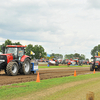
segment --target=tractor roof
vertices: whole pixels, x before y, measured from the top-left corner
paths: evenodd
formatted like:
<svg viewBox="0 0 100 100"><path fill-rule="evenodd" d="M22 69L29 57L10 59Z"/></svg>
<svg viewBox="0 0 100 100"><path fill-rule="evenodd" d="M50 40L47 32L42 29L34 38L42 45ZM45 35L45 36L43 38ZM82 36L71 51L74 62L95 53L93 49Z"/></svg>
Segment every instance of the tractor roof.
<svg viewBox="0 0 100 100"><path fill-rule="evenodd" d="M27 46L19 45L8 45L5 47L24 47L25 48Z"/></svg>
<svg viewBox="0 0 100 100"><path fill-rule="evenodd" d="M95 58L100 58L100 56L95 56Z"/></svg>

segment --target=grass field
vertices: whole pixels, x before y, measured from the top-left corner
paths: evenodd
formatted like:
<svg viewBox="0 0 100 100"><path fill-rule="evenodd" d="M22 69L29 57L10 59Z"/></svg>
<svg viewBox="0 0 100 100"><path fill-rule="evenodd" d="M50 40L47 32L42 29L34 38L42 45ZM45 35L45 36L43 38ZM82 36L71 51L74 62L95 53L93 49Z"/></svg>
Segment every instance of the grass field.
<svg viewBox="0 0 100 100"><path fill-rule="evenodd" d="M0 89L0 100L85 100L86 96L86 93L89 91L91 91L95 93L95 100L100 100L100 94L99 96L100 90L100 73L96 73L94 74L80 75L75 77L73 76L58 78L49 79L45 80L40 80L40 83L36 83L35 81L23 83L9 85L5 86L1 86Z"/></svg>
<svg viewBox="0 0 100 100"><path fill-rule="evenodd" d="M49 67L47 66L39 66L39 68L59 68L68 67L90 67L90 65L86 65L78 66L70 66L64 65L56 66L52 66L50 65Z"/></svg>

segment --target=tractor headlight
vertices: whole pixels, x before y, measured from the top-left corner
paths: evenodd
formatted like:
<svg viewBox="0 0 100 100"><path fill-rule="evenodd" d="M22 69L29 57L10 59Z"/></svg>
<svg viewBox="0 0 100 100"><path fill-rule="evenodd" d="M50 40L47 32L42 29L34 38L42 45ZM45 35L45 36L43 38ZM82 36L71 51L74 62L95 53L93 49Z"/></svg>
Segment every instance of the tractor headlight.
<svg viewBox="0 0 100 100"><path fill-rule="evenodd" d="M5 60L0 60L0 62L5 62Z"/></svg>

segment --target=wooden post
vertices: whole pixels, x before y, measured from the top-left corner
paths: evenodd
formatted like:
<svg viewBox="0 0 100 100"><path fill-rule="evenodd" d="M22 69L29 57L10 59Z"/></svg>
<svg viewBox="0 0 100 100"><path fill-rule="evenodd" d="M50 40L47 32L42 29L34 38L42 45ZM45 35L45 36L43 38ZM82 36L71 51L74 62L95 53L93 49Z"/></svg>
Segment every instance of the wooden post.
<svg viewBox="0 0 100 100"><path fill-rule="evenodd" d="M87 92L86 99L87 100L94 100L94 93L93 92L89 92L88 94Z"/></svg>

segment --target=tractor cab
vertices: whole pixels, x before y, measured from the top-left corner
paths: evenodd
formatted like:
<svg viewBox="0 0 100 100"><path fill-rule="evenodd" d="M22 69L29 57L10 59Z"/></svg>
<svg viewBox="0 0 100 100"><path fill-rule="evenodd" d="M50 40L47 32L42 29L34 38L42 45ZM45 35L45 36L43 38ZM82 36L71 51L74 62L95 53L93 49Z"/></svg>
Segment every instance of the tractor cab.
<svg viewBox="0 0 100 100"><path fill-rule="evenodd" d="M95 56L93 62L91 66L90 64L90 71L93 71L95 68L95 70L100 69L100 56Z"/></svg>
<svg viewBox="0 0 100 100"><path fill-rule="evenodd" d="M99 56L95 56L95 61L100 61L100 57Z"/></svg>
<svg viewBox="0 0 100 100"><path fill-rule="evenodd" d="M95 56L94 61L94 63L97 67L99 65L100 67L100 56Z"/></svg>
<svg viewBox="0 0 100 100"><path fill-rule="evenodd" d="M24 54L25 56L25 47L27 46L17 45L7 45L5 51L6 54L8 54L12 53L13 57L13 59L19 59L19 61Z"/></svg>

